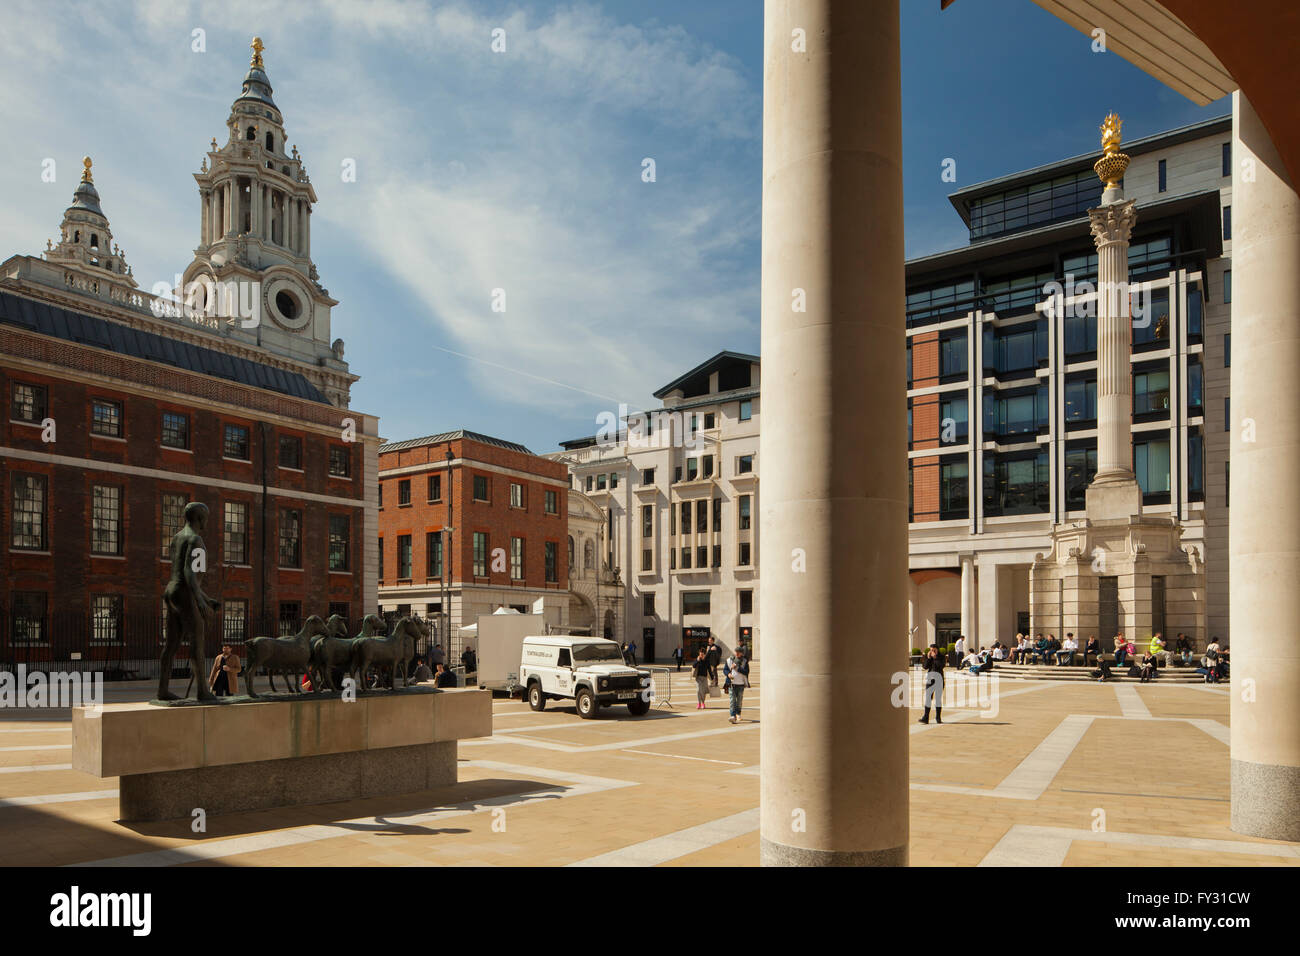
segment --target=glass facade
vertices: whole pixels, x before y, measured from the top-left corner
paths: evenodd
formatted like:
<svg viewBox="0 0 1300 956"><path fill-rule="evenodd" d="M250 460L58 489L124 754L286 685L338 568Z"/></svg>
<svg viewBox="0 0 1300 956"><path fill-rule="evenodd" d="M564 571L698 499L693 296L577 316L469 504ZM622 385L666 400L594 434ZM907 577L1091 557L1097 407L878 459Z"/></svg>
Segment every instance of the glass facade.
<svg viewBox="0 0 1300 956"><path fill-rule="evenodd" d="M970 205L970 238L972 242L1011 232L1068 220L1086 215L1087 210L1100 204L1102 186L1097 176L1090 168L1079 172L1055 177L973 200Z"/></svg>
<svg viewBox="0 0 1300 956"><path fill-rule="evenodd" d="M984 511L986 516L993 516L1044 513L1048 510L1050 493L1049 464L1046 448L1036 452L1022 453L1007 456L986 454L983 463L983 483Z"/></svg>

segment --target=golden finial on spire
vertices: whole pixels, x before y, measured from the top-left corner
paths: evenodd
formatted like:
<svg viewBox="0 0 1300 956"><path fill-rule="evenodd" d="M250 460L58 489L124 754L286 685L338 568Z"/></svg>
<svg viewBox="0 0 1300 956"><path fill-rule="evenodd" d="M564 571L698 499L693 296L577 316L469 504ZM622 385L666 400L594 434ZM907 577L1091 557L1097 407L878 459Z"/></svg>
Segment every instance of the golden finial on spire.
<svg viewBox="0 0 1300 956"><path fill-rule="evenodd" d="M93 179L91 170L92 166L92 162L91 157L87 156L83 158L83 164L84 168L81 181L85 183L93 183Z"/></svg>
<svg viewBox="0 0 1300 956"><path fill-rule="evenodd" d="M1105 189L1117 189L1131 158L1120 151L1122 120L1117 113L1111 112L1106 116L1100 129L1102 134L1101 141L1104 153L1103 157L1094 164L1094 170L1102 181Z"/></svg>
<svg viewBox="0 0 1300 956"><path fill-rule="evenodd" d="M250 46L254 52L251 61L251 67L263 68L262 52L265 48L260 37L255 36Z"/></svg>

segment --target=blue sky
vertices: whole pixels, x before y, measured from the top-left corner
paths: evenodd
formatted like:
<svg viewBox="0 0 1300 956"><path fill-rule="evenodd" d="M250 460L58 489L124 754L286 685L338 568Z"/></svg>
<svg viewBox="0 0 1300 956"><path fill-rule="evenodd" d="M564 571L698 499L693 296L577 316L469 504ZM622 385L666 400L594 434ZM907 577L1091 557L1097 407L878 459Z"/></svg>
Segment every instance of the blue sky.
<svg viewBox="0 0 1300 956"><path fill-rule="evenodd" d="M392 441L464 426L551 452L562 439L594 433L601 410L651 405L651 391L719 350L758 351L761 179L762 5L760 0L556 3L524 0L257 2L186 3L169 0L76 4L57 1L6 4L10 29L0 33L0 80L6 93L0 146L0 256L39 252L55 233L87 152L115 236L144 289L185 269L198 238L200 212L194 174L213 135L225 143L225 123L258 33L290 142L298 145L318 194L311 240L322 283L338 301L332 326L359 381L352 408L381 416L381 433ZM1098 124L1107 111L1121 112L1127 140L1229 112L1227 99L1200 109L1026 0L961 0L941 15L938 0L902 0L905 199L908 256L964 245L967 235L946 197L955 188L1098 148ZM50 156L59 163L56 183L41 182L41 163ZM339 172L345 159L356 161L357 182L343 182ZM940 180L946 158L956 160L957 184ZM506 290L506 312L492 312L492 289ZM506 52L490 50L494 28L505 29ZM656 182L641 181L644 158L654 158ZM206 52L192 51L194 29L205 30Z"/></svg>

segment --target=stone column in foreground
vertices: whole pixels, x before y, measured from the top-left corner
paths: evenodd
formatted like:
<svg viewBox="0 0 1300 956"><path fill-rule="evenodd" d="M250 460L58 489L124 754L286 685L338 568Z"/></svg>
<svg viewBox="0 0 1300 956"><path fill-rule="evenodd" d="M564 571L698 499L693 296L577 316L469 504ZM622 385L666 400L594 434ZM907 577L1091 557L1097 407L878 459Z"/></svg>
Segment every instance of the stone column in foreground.
<svg viewBox="0 0 1300 956"><path fill-rule="evenodd" d="M1232 263L1234 271L1230 513L1229 548L1231 647L1231 827L1237 832L1270 839L1300 841L1300 644L1295 631L1300 615L1300 409L1295 398L1300 392L1300 200L1268 135L1248 100L1239 93L1234 94L1233 191L1236 210Z"/></svg>
<svg viewBox="0 0 1300 956"><path fill-rule="evenodd" d="M904 277L898 0L767 0L765 10L762 272L763 423L761 432L763 581L760 597L764 636L763 729L761 744L761 857L764 865L903 865L908 861L908 710L894 706L892 675L907 669L898 647L907 626L907 500L905 409Z"/></svg>

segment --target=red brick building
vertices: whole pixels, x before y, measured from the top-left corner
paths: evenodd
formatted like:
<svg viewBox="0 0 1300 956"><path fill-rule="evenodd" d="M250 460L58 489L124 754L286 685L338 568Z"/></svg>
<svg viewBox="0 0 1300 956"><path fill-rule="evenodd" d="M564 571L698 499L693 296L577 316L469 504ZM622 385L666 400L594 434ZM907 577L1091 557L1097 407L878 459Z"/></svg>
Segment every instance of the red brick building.
<svg viewBox="0 0 1300 956"><path fill-rule="evenodd" d="M41 257L17 255L0 264L0 630L0 668L24 662L115 667L149 673L162 637L162 589L171 572L166 549L191 499L207 504L205 589L223 603L208 633L209 653L226 640L294 631L308 615L343 614L352 625L376 606L374 567L377 419L347 409L353 376L343 358L343 342L329 339L332 301L317 279L307 225L314 196L298 156L285 156L283 128L258 54L228 119L230 142L209 152L199 179L199 244L184 287L159 296L142 293L112 235L88 161L58 234ZM240 314L216 313L218 288L237 292Z"/></svg>
<svg viewBox="0 0 1300 956"><path fill-rule="evenodd" d="M553 623L566 623L568 599L568 472L563 464L533 454L525 446L462 430L382 445L379 450L379 602L385 612L422 614L439 626L446 601L452 632L503 605L530 612L538 598L544 598Z"/></svg>

